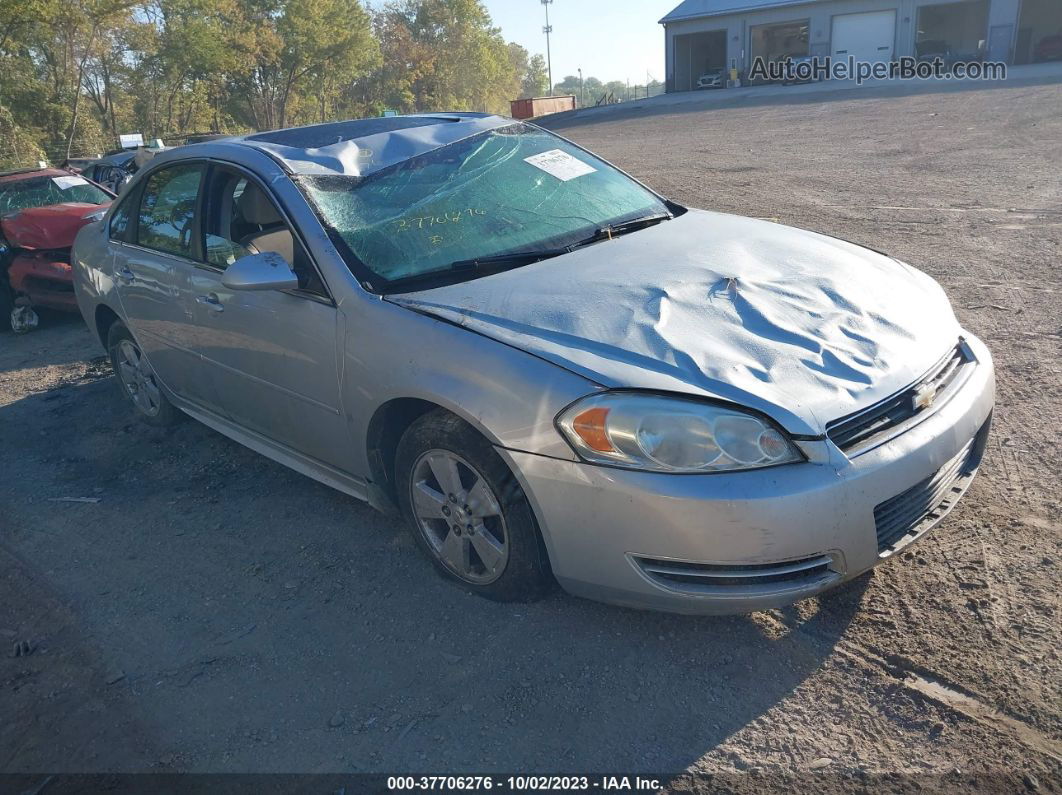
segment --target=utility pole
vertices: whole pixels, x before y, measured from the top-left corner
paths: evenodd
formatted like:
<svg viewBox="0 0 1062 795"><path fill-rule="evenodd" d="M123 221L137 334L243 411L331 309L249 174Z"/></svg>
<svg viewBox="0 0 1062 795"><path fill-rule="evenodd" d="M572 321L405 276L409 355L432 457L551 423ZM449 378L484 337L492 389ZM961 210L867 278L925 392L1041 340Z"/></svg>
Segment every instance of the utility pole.
<svg viewBox="0 0 1062 795"><path fill-rule="evenodd" d="M585 106L585 95L584 86L583 75L581 67L578 69L580 85L580 107Z"/></svg>
<svg viewBox="0 0 1062 795"><path fill-rule="evenodd" d="M553 86L551 64L550 41L550 35L552 31L552 27L549 23L548 7L554 0L540 0L545 9L546 25L542 28L546 36L547 46L547 65L549 84L549 96L553 96L554 91Z"/></svg>

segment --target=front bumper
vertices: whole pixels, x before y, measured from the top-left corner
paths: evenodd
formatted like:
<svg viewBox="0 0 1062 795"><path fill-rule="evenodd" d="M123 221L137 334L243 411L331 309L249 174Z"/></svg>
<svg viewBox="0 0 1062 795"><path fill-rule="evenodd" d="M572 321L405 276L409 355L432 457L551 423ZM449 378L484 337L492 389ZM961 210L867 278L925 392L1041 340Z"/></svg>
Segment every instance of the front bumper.
<svg viewBox="0 0 1062 795"><path fill-rule="evenodd" d="M801 443L809 462L731 474L679 475L628 471L501 449L532 503L542 530L556 578L572 594L623 605L699 614L738 613L783 606L858 576L924 534L946 514L969 485L983 449L995 397L994 373L990 353L980 341L967 334L965 338L975 360L958 389L919 423L878 446L848 457L828 440ZM939 500L907 536L882 546L879 523L905 492L915 500Z"/></svg>
<svg viewBox="0 0 1062 795"><path fill-rule="evenodd" d="M73 274L71 266L68 262L69 252L62 253L65 258L61 258L52 252L34 252L16 255L9 266L8 275L11 287L17 295L28 297L32 305L76 312L78 308L73 285Z"/></svg>

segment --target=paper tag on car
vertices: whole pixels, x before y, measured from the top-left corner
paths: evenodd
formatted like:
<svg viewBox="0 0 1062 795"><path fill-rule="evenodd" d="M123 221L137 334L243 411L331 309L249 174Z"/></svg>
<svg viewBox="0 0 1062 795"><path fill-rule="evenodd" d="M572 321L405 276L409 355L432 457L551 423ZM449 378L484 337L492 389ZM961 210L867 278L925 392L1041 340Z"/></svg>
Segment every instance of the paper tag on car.
<svg viewBox="0 0 1062 795"><path fill-rule="evenodd" d="M580 176L595 172L596 169L560 149L554 149L523 159L528 163L540 169L565 182Z"/></svg>
<svg viewBox="0 0 1062 795"><path fill-rule="evenodd" d="M65 190L74 187L87 184L87 182L84 178L77 176L60 176L52 178L53 183L61 190Z"/></svg>

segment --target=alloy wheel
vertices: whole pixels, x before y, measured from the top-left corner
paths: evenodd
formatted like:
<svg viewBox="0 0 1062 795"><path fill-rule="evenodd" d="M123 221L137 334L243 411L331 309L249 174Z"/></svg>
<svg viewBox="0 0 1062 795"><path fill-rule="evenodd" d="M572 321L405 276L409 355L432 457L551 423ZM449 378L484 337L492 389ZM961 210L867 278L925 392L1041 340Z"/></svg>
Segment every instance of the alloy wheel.
<svg viewBox="0 0 1062 795"><path fill-rule="evenodd" d="M119 377L125 389L136 407L147 416L152 417L157 416L162 405L162 396L153 371L139 348L130 340L124 339L118 344L116 359Z"/></svg>
<svg viewBox="0 0 1062 795"><path fill-rule="evenodd" d="M435 449L423 453L415 462L410 486L412 506L418 528L442 563L456 575L467 582L478 585L490 584L503 574L509 555L509 538L500 502L485 478L462 457L450 451Z"/></svg>

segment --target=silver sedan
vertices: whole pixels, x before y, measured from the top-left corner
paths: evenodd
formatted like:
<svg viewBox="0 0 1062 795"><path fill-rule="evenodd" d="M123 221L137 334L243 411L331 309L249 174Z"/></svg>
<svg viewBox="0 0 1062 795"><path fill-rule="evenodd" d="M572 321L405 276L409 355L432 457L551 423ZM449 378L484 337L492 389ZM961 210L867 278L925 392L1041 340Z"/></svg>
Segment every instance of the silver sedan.
<svg viewBox="0 0 1062 795"><path fill-rule="evenodd" d="M994 399L993 367L987 347L959 326L942 290L931 278L898 260L835 238L761 221L682 207L569 141L529 124L481 114L443 114L339 122L191 145L160 154L139 174L103 220L80 231L74 252L76 297L86 321L110 353L123 392L145 422L165 425L187 415L283 464L384 510L399 511L437 569L473 592L499 600L531 600L557 582L572 593L619 604L695 613L739 612L784 605L855 577L922 537L953 507L972 481L984 450Z"/></svg>

